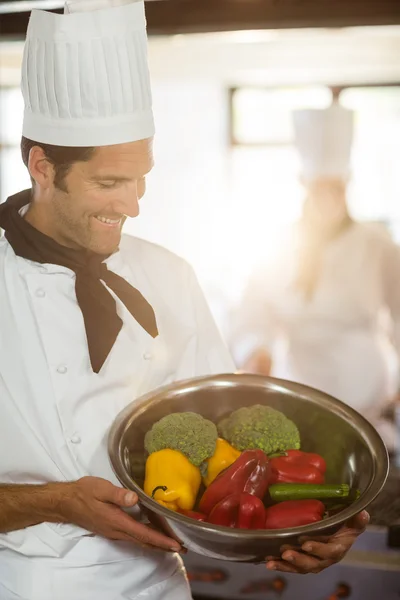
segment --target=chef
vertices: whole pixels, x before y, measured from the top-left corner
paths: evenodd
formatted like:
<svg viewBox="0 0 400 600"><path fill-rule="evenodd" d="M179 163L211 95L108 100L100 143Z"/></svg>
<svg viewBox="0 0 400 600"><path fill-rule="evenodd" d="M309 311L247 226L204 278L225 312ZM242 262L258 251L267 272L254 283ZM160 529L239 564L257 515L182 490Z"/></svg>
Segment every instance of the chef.
<svg viewBox="0 0 400 600"><path fill-rule="evenodd" d="M140 522L136 495L120 488L108 462L107 433L116 415L131 401L156 387L185 378L234 370L233 362L218 332L191 268L185 261L159 246L120 233L126 217L137 217L147 175L153 167L152 141L154 132L147 58L144 7L142 2L84 0L67 3L65 15L32 11L23 58L22 85L25 107L21 153L32 180L32 189L16 194L0 206L0 227L5 231L0 246L0 600L189 600L191 595L182 564L180 544ZM320 570L342 557L363 529L368 516L363 514L326 543L313 543L312 555L288 551L279 561L267 563L270 568L307 572Z"/></svg>
<svg viewBox="0 0 400 600"><path fill-rule="evenodd" d="M353 132L353 113L334 102L328 109L299 111L294 114L295 141L301 158L302 178L306 192L303 215L285 249L274 257L274 264L255 273L244 294L241 305L237 311L232 344L239 364L250 370L267 372L320 389L340 399L371 418L388 397L390 378L385 341L380 328L382 309L386 308L391 317L392 337L398 354L400 350L400 252L386 232L375 225L357 223L350 217L347 207L346 196ZM274 362L275 340L284 338L287 343Z"/></svg>

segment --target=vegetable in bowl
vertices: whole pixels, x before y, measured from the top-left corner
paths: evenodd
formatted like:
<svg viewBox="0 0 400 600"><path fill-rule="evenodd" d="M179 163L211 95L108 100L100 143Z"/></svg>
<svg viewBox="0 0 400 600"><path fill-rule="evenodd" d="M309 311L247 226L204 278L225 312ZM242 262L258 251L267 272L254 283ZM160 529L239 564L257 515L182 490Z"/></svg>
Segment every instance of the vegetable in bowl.
<svg viewBox="0 0 400 600"><path fill-rule="evenodd" d="M249 407L243 407L233 412L219 423L218 428L220 435L239 450L258 449L262 450L267 454L271 454L292 449L300 449L300 434L296 425L281 412L265 405L254 405Z"/></svg>
<svg viewBox="0 0 400 600"><path fill-rule="evenodd" d="M256 405L237 409L218 424L218 431L216 425L198 414L190 412L169 414L154 424L145 437L145 447L148 453L144 486L144 492L165 507L198 521L236 529L281 529L297 527L317 522L348 505L358 497L348 484L325 484L326 462L322 456L300 450L300 436L297 426L282 413L267 405Z"/></svg>
<svg viewBox="0 0 400 600"><path fill-rule="evenodd" d="M206 460L214 455L218 434L216 425L199 414L191 412L184 412L180 413L174 413L167 415L153 425L152 427L146 434L144 442L145 450L150 454L165 449L170 449L178 451L185 455L190 461L194 465L198 467Z"/></svg>

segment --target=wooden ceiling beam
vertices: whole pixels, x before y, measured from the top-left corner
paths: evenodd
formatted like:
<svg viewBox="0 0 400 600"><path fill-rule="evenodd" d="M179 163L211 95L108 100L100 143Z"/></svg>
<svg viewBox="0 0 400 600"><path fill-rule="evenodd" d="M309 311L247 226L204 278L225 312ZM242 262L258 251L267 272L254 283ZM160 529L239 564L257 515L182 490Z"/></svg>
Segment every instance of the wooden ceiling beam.
<svg viewBox="0 0 400 600"><path fill-rule="evenodd" d="M165 34L194 33L209 31L222 31L264 29L318 27L338 27L368 25L389 25L400 24L400 0L174 0L164 1L151 1L146 8L149 30L152 34Z"/></svg>
<svg viewBox="0 0 400 600"><path fill-rule="evenodd" d="M321 27L335 27L389 25L400 24L400 0L153 0L146 3L146 9L149 35L160 35L259 29ZM20 12L0 15L0 37L15 37L23 38L28 23L29 13Z"/></svg>

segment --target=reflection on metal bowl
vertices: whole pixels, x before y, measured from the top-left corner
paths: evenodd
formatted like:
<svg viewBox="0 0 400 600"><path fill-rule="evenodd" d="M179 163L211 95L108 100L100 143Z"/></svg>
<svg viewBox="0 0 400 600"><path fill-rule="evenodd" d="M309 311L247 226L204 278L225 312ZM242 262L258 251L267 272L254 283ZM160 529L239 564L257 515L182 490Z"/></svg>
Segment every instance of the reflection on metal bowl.
<svg viewBox="0 0 400 600"><path fill-rule="evenodd" d="M109 435L109 455L115 473L122 485L136 492L152 523L180 541L188 549L207 557L240 562L262 562L267 555L279 555L281 544L298 544L300 535L331 535L349 518L368 506L381 491L388 474L388 458L385 446L377 432L362 416L340 401L313 389L291 382L247 374L228 374L193 379L173 384L155 391L133 402L115 420ZM286 530L260 530L254 531L229 529L196 521L170 511L147 496L142 489L145 460L143 444L145 434L157 420L173 412L194 411L215 422L239 407L265 403L283 412L296 423L300 431L303 450L319 452L327 461L327 482L345 482L361 490L359 499L340 513L318 523Z"/></svg>

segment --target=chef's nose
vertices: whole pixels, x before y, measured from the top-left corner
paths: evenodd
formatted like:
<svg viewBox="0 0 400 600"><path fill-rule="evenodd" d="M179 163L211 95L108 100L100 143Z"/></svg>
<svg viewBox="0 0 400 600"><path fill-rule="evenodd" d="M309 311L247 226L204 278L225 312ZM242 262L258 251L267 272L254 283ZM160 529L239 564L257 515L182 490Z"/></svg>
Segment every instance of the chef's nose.
<svg viewBox="0 0 400 600"><path fill-rule="evenodd" d="M119 196L117 201L114 202L113 206L113 210L117 213L125 215L132 218L138 216L139 212L139 202L140 196L139 183L136 179L128 185L124 186L123 190Z"/></svg>

